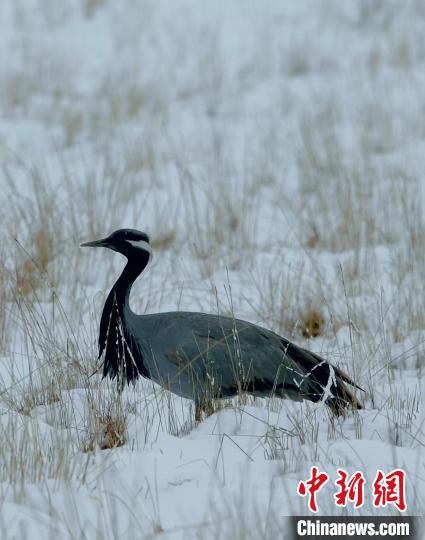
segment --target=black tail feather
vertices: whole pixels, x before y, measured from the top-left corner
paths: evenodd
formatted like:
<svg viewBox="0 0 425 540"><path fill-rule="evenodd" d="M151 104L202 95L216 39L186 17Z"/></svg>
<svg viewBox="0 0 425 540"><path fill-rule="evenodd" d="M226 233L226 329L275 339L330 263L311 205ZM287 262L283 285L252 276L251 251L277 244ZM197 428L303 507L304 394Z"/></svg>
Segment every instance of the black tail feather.
<svg viewBox="0 0 425 540"><path fill-rule="evenodd" d="M285 353L293 360L297 363L309 379L309 392L302 397L314 402L324 400L335 415L343 415L350 408L358 410L363 408L360 402L349 387L350 386L359 390L364 391L361 387L354 383L354 381L340 369L334 366L316 354L295 345L283 339L283 345Z"/></svg>

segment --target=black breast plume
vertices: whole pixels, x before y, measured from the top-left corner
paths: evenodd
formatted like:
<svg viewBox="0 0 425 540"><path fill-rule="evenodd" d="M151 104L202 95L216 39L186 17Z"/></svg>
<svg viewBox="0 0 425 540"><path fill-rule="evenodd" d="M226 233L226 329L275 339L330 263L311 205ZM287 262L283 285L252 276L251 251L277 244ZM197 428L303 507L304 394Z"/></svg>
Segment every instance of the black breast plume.
<svg viewBox="0 0 425 540"><path fill-rule="evenodd" d="M99 360L104 352L103 373L104 377L108 376L113 379L118 376L121 382L130 382L138 377L140 372L143 376L143 365L141 353L130 335L126 332L125 327L123 311L119 307L114 289L112 289L106 301L101 319L99 337Z"/></svg>

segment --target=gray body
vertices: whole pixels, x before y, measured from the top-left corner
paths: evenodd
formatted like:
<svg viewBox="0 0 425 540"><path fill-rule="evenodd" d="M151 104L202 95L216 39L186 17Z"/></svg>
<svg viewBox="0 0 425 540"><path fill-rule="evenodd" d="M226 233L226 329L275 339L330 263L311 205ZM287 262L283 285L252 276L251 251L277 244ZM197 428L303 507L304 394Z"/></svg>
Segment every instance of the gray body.
<svg viewBox="0 0 425 540"><path fill-rule="evenodd" d="M235 395L239 390L245 390L257 396L266 396L273 392L278 396L300 400L304 397L317 401L323 395L323 389L309 371L320 361L305 350L297 347L275 333L248 322L227 317L193 312L172 312L140 316L126 309L124 313L124 323L130 335L135 336L148 377L178 395L200 402L206 397L223 397ZM294 360L293 356L304 359L304 366Z"/></svg>

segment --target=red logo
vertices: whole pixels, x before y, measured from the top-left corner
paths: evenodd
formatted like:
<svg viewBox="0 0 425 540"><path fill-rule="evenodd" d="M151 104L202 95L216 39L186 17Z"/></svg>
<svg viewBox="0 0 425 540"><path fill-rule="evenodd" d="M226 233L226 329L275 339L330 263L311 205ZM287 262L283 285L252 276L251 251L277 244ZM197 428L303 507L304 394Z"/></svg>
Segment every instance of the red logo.
<svg viewBox="0 0 425 540"><path fill-rule="evenodd" d="M306 481L301 481L298 486L298 494L302 496L308 495L308 504L309 508L313 513L318 511L316 500L316 494L323 486L329 479L329 475L326 473L320 473L317 467L313 466L311 469L311 474L310 478Z"/></svg>
<svg viewBox="0 0 425 540"><path fill-rule="evenodd" d="M335 483L340 489L334 496L336 506L346 507L347 499L353 504L354 508L360 508L364 503L364 489L365 479L363 473L359 471L356 472L348 479L348 473L342 469L337 469L338 477Z"/></svg>
<svg viewBox="0 0 425 540"><path fill-rule="evenodd" d="M394 504L401 512L405 511L407 507L405 493L405 472L400 469L395 469L386 475L379 469L373 483L373 504L375 508L385 507L389 504Z"/></svg>
<svg viewBox="0 0 425 540"><path fill-rule="evenodd" d="M386 475L379 469L372 485L373 504L375 508L385 507L392 503L401 513L407 509L405 489L405 472L400 469L395 469ZM338 507L346 507L348 502L352 504L355 509L359 508L363 506L365 499L365 495L364 490L366 482L363 472L357 471L350 476L344 469L337 469L338 477L334 484L338 489L334 496L335 505ZM308 506L311 512L318 513L317 495L321 489L328 481L330 477L326 472L319 472L318 467L314 466L310 470L310 476L307 480L299 482L297 492L300 496L308 497Z"/></svg>

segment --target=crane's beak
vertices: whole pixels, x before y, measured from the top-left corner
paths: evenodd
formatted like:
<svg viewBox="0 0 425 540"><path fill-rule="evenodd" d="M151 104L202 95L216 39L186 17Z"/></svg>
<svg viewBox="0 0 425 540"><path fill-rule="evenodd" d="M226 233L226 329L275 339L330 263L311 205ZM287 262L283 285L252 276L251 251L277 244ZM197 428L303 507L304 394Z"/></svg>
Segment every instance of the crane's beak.
<svg viewBox="0 0 425 540"><path fill-rule="evenodd" d="M80 247L108 247L111 245L110 244L107 238L103 239L87 242L80 244Z"/></svg>

